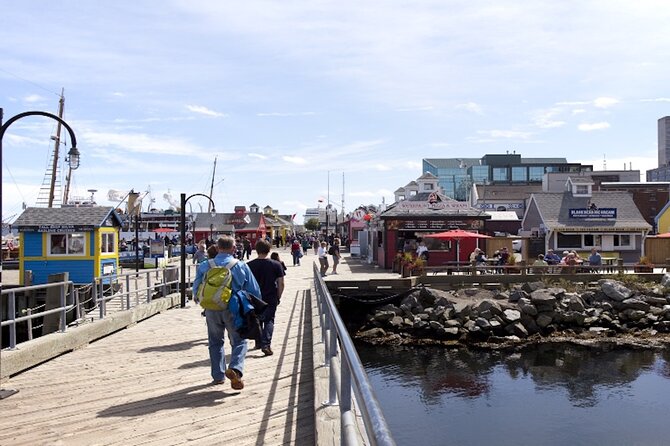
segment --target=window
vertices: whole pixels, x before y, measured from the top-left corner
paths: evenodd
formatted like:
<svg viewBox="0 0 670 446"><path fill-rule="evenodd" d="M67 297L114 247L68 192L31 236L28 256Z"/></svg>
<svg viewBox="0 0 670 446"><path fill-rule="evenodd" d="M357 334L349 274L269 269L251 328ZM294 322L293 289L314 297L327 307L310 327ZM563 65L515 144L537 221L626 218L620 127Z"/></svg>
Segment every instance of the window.
<svg viewBox="0 0 670 446"><path fill-rule="evenodd" d="M424 185L424 190L433 190L434 188L434 187L433 183L427 183L425 184Z"/></svg>
<svg viewBox="0 0 670 446"><path fill-rule="evenodd" d="M101 253L112 253L116 252L115 233L102 233L101 244Z"/></svg>
<svg viewBox="0 0 670 446"><path fill-rule="evenodd" d="M583 195L587 195L588 193L588 186L586 185L577 185L575 190L575 194Z"/></svg>
<svg viewBox="0 0 670 446"><path fill-rule="evenodd" d="M523 182L527 181L527 174L526 167L516 166L512 168L512 181L517 182Z"/></svg>
<svg viewBox="0 0 670 446"><path fill-rule="evenodd" d="M562 249L582 249L582 234L559 233L557 239L557 248Z"/></svg>
<svg viewBox="0 0 670 446"><path fill-rule="evenodd" d="M508 172L507 168L502 167L504 168L493 168L493 181L507 181L508 179Z"/></svg>
<svg viewBox="0 0 670 446"><path fill-rule="evenodd" d="M544 167L542 166L531 166L533 167L529 167L529 181L542 181L544 173Z"/></svg>
<svg viewBox="0 0 670 446"><path fill-rule="evenodd" d="M630 247L632 246L631 241L631 237L630 235L622 234L616 234L613 236L614 240L614 246L617 247Z"/></svg>
<svg viewBox="0 0 670 446"><path fill-rule="evenodd" d="M585 234L584 237L584 244L583 242L584 247L598 247L602 246L601 237L601 235Z"/></svg>
<svg viewBox="0 0 670 446"><path fill-rule="evenodd" d="M86 248L86 238L84 233L72 233L68 234L49 234L47 248L49 255L84 255Z"/></svg>

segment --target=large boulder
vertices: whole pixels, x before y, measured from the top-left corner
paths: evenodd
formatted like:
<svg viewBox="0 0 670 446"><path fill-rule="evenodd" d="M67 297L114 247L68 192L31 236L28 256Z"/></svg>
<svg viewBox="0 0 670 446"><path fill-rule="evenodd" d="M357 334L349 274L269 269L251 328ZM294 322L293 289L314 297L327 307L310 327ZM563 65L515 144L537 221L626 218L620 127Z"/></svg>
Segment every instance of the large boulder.
<svg viewBox="0 0 670 446"><path fill-rule="evenodd" d="M603 280L601 284L601 288L604 293L608 297L612 300L620 302L630 297L634 294L633 291L628 288L621 283L617 281L613 280Z"/></svg>

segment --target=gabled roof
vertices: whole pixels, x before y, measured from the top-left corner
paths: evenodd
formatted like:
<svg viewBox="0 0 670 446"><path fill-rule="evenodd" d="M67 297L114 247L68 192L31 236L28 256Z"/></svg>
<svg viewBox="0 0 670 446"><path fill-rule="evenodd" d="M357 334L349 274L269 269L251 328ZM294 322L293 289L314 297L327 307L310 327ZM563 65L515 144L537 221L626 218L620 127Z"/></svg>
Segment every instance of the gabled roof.
<svg viewBox="0 0 670 446"><path fill-rule="evenodd" d="M415 182L417 181L410 181L405 187L405 188L412 187L418 187L418 183Z"/></svg>
<svg viewBox="0 0 670 446"><path fill-rule="evenodd" d="M405 188L403 187L399 187L394 193L394 194L397 193L403 193L405 192Z"/></svg>
<svg viewBox="0 0 670 446"><path fill-rule="evenodd" d="M217 232L234 232L234 228L233 225L227 224L224 220L224 214L220 213L216 213L213 217L210 213L194 213L193 224L195 231L207 231L211 230Z"/></svg>
<svg viewBox="0 0 670 446"><path fill-rule="evenodd" d="M567 180L568 181L572 182L574 184L594 184L594 183L593 179L589 176L569 176Z"/></svg>
<svg viewBox="0 0 670 446"><path fill-rule="evenodd" d="M12 226L17 229L23 229L42 226L66 225L79 226L90 226L96 228L104 226L122 226L122 221L114 207L98 206L92 207L76 207L54 208L39 208L35 207L27 208L17 219Z"/></svg>
<svg viewBox="0 0 670 446"><path fill-rule="evenodd" d="M651 230L651 226L644 219L634 202L631 194L627 192L611 191L596 191L589 197L574 197L571 192L555 193L542 192L533 194L530 199L536 206L545 226L550 230L556 230L582 228L601 228L629 230ZM617 215L616 219L580 219L570 218L570 209L587 209L592 203L599 208L617 208Z"/></svg>
<svg viewBox="0 0 670 446"><path fill-rule="evenodd" d="M414 195L405 200L400 201L393 204L386 210L380 214L380 217L414 217L419 215L424 216L447 217L451 216L468 217L481 217L485 219L491 218L483 211L470 206L467 203L454 200L440 193L434 192L422 192ZM455 207L449 207L417 210L404 208L407 204L416 202L421 203L427 203L430 195L435 194L439 197L439 202L443 202L447 205L451 203Z"/></svg>
<svg viewBox="0 0 670 446"><path fill-rule="evenodd" d="M419 180L428 179L432 180L436 180L439 178L433 174L432 173L427 171L417 179Z"/></svg>

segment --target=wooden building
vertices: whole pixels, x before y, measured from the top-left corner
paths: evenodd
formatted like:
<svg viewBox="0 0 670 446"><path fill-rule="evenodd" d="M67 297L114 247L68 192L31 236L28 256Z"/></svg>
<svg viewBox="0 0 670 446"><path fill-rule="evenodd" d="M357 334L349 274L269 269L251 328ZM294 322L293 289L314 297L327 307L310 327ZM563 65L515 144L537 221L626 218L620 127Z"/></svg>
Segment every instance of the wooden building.
<svg viewBox="0 0 670 446"><path fill-rule="evenodd" d="M19 275L22 286L25 271L30 270L33 275L33 284L46 284L50 274L69 272L69 280L76 284L85 284L93 282L94 278L116 273L119 263L119 232L122 222L114 207L96 207L28 208L18 218L13 225L20 233Z"/></svg>

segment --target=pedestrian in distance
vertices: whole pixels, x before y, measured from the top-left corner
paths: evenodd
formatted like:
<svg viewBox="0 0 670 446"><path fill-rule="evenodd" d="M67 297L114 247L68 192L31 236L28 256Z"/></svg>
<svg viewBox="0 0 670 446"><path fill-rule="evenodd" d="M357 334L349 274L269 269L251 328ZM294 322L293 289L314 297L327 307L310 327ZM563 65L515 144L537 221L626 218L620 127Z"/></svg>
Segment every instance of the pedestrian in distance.
<svg viewBox="0 0 670 446"><path fill-rule="evenodd" d="M300 264L300 259L302 256L302 249L300 244L296 237L294 238L291 245L291 254L293 258L293 266L299 266Z"/></svg>
<svg viewBox="0 0 670 446"><path fill-rule="evenodd" d="M326 247L327 247L327 243L325 241L321 241L317 254L319 260L320 266L320 271L321 277L326 277L329 266Z"/></svg>
<svg viewBox="0 0 670 446"><path fill-rule="evenodd" d="M261 333L260 346L261 350L265 356L269 356L273 354L271 346L275 318L277 306L279 305L284 288L284 270L279 262L268 257L272 246L264 240L259 240L256 244L255 249L258 257L247 264L251 270L261 290L262 300L268 305L259 316L261 327Z"/></svg>
<svg viewBox="0 0 670 446"><path fill-rule="evenodd" d="M339 263L341 257L340 250L340 239L338 238L334 238L333 243L330 249L329 250L329 254L332 256L333 260L333 265L332 274L338 274L337 271L337 267Z"/></svg>
<svg viewBox="0 0 670 446"><path fill-rule="evenodd" d="M247 352L247 342L236 332L233 313L226 307L219 310L205 310L205 316L207 325L209 354L213 384L222 384L227 377L231 382L231 387L235 390L240 390L244 388L243 376L245 356ZM229 269L232 276L231 290L233 295L240 292L246 292L260 298L261 290L252 272L244 262L238 261ZM233 255L236 251L235 240L229 236L223 236L216 242L217 254L213 259L216 266L225 266L235 260ZM203 278L211 267L209 262L202 262L198 267L193 284L194 296L203 284ZM226 330L231 344L230 363L227 369L224 347L224 334Z"/></svg>
<svg viewBox="0 0 670 446"><path fill-rule="evenodd" d="M270 257L271 259L279 262L282 266L284 273L285 274L286 274L287 268L284 262L280 260L279 253L275 252L272 252Z"/></svg>
<svg viewBox="0 0 670 446"><path fill-rule="evenodd" d="M205 249L205 243L201 241L198 245L197 249L193 256L193 264L198 264L205 260L207 257L207 253Z"/></svg>

